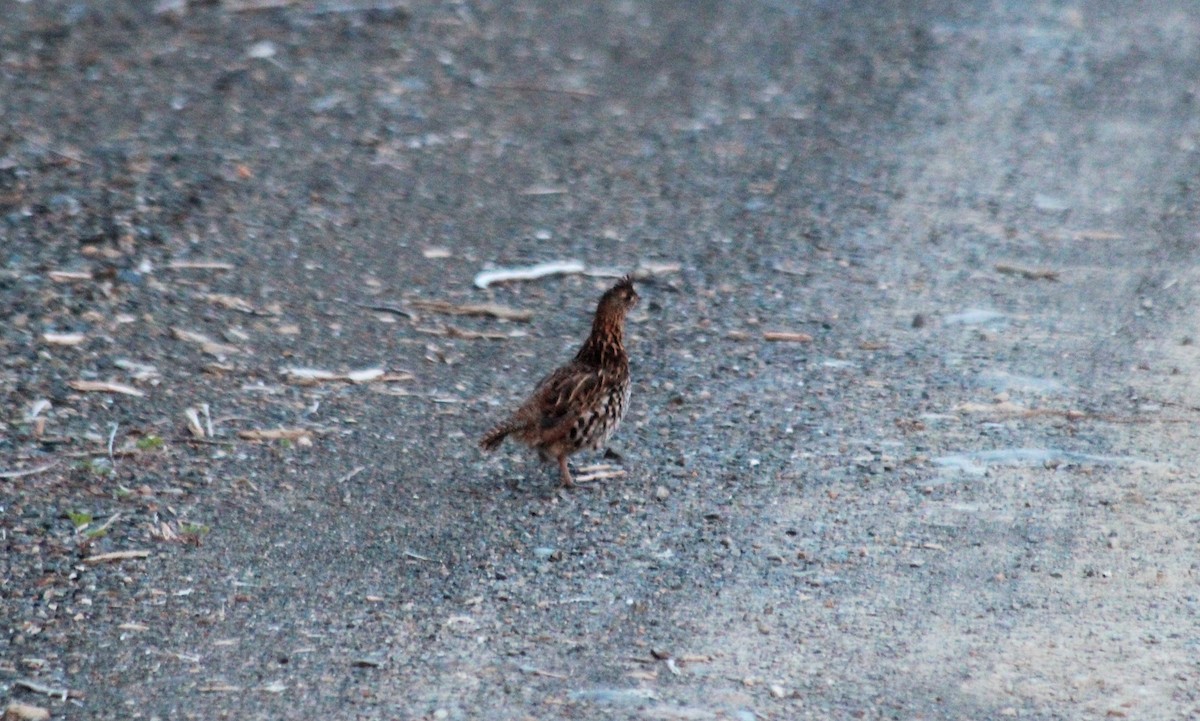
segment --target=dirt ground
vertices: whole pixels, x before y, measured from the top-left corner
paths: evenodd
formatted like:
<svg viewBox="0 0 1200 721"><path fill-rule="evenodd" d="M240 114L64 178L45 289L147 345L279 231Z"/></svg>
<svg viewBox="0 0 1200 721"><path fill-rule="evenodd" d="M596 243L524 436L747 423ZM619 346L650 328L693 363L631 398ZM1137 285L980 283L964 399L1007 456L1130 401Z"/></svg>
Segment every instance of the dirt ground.
<svg viewBox="0 0 1200 721"><path fill-rule="evenodd" d="M1200 717L1200 531L1196 290L1200 219L1200 10L1192 2L590 2L71 2L10 0L0 29L0 698L13 718L116 719L1167 719ZM576 490L557 490L555 471L510 445L492 457L477 450L477 437L582 340L596 299L616 273L636 271L643 301L630 320L633 404L609 455L576 457L576 473L601 476ZM570 259L586 271L477 288L478 272ZM454 314L485 303L507 316Z"/></svg>

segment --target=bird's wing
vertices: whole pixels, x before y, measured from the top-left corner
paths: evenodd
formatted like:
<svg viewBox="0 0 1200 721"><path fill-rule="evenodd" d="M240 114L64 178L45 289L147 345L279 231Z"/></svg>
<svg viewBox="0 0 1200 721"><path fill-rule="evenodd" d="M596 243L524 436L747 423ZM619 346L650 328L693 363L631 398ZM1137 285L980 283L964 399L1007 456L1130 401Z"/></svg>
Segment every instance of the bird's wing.
<svg viewBox="0 0 1200 721"><path fill-rule="evenodd" d="M530 399L518 413L524 417L535 421L545 441L550 442L567 433L581 412L591 407L603 385L602 373L597 369L572 363L557 370L545 378L539 383Z"/></svg>

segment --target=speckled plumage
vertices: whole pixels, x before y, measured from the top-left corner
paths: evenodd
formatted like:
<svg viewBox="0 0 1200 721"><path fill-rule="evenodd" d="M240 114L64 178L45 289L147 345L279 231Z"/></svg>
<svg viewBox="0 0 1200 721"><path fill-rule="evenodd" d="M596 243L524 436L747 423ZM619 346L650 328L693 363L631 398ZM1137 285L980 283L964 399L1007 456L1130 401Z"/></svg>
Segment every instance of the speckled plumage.
<svg viewBox="0 0 1200 721"><path fill-rule="evenodd" d="M586 448L599 449L617 428L627 408L630 392L630 368L624 345L624 325L626 314L639 300L628 275L605 293L599 301L589 336L573 359L544 378L535 388L531 396L504 421L485 434L479 445L486 451L496 450L507 435L539 452L543 458L553 458L558 462L563 487L574 485L566 462L569 455Z"/></svg>

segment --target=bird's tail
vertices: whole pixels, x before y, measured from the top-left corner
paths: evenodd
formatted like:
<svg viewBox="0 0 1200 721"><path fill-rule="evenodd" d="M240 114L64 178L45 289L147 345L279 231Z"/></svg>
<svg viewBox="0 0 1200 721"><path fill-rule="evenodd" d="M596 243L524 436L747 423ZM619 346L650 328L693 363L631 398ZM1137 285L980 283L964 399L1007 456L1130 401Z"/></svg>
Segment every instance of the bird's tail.
<svg viewBox="0 0 1200 721"><path fill-rule="evenodd" d="M509 434L518 429L518 426L509 421L499 424L484 435L480 442L480 448L486 451L495 451Z"/></svg>

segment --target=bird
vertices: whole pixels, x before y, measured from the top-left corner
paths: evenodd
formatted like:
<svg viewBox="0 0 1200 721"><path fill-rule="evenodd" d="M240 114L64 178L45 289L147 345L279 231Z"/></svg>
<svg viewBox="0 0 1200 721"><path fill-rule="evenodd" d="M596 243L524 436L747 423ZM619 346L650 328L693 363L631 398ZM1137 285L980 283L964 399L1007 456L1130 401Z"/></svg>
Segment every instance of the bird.
<svg viewBox="0 0 1200 721"><path fill-rule="evenodd" d="M624 343L624 327L627 314L641 299L633 286L632 277L627 275L603 294L597 305L589 335L572 360L542 378L524 403L482 437L480 447L485 451L494 451L510 435L517 441L536 450L544 461L554 460L558 464L562 488L574 486L567 459L576 452L586 448L599 449L617 428L628 406L631 384L629 360Z"/></svg>

